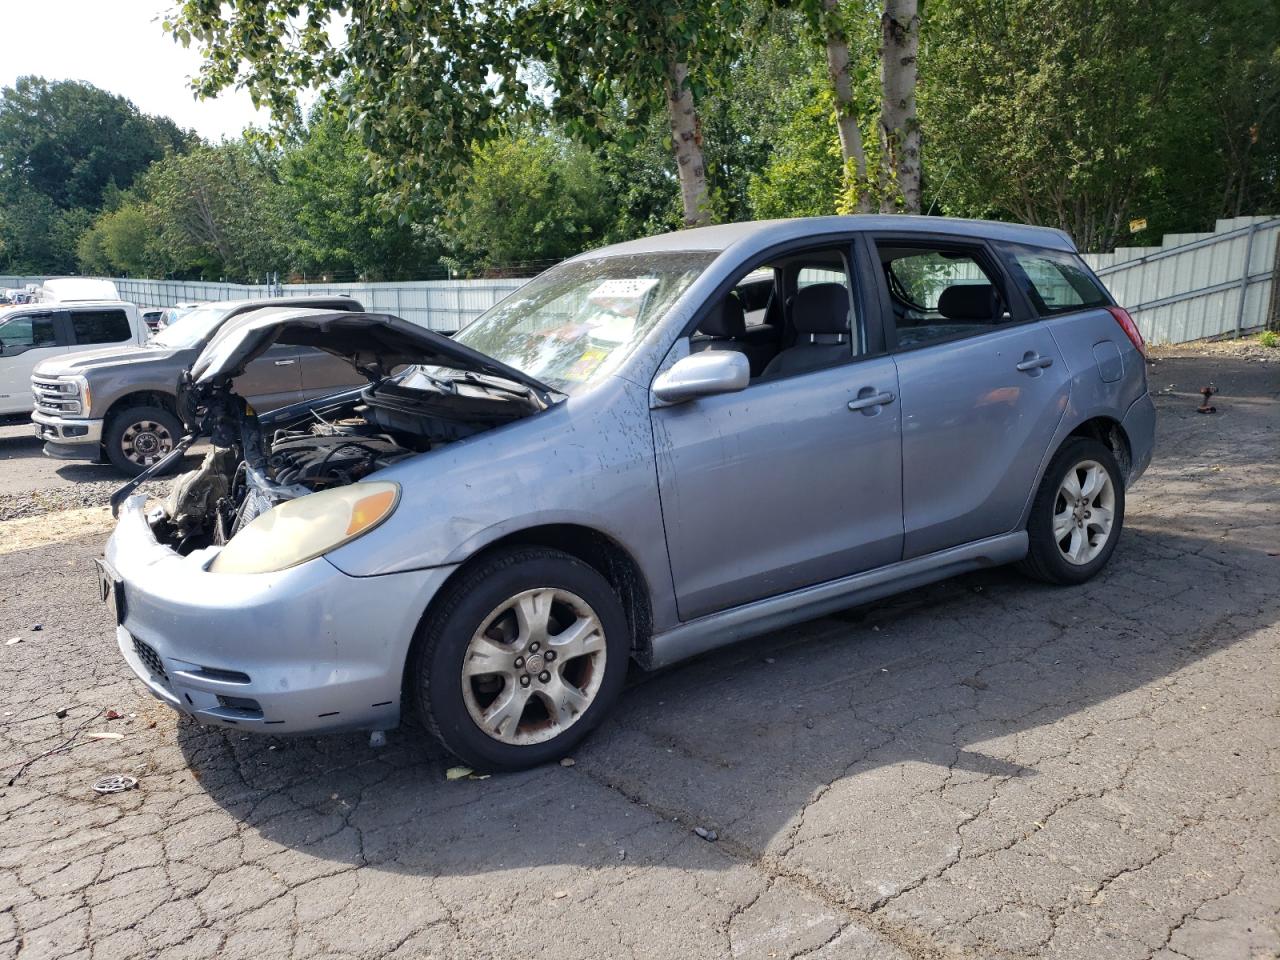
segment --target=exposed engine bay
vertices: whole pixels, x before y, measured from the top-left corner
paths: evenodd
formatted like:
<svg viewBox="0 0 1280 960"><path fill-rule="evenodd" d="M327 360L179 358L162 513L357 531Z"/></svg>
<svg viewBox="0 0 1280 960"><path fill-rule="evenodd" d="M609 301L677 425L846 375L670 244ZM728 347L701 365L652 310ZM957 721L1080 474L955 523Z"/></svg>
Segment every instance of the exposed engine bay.
<svg viewBox="0 0 1280 960"><path fill-rule="evenodd" d="M547 409L553 390L531 376L447 337L388 314L294 308L265 308L230 320L206 345L178 386L177 411L187 433L170 453L119 490L110 500L114 511L146 479L175 465L197 439L207 436L213 448L198 469L177 477L162 507L147 514L156 538L184 554L229 541L238 531L280 503L361 480L400 461ZM259 417L231 387L246 365L276 343L323 350L347 361L370 381L366 387L278 409Z"/></svg>
<svg viewBox="0 0 1280 960"><path fill-rule="evenodd" d="M222 386L206 393L201 409L195 412L214 446L198 469L175 478L161 515L151 518L157 537L183 553L226 542L244 526L279 503L325 489L351 484L399 461L536 412L542 406L527 391L498 388L480 381L440 381L420 376L415 387L390 379L344 397L286 408L258 418L241 398Z"/></svg>

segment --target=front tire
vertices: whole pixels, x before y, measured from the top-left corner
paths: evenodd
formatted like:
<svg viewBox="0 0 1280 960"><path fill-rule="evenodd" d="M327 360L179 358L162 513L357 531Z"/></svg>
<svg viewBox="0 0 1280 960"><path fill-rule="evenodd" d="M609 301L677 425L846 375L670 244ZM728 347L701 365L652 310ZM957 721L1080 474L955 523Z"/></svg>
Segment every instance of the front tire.
<svg viewBox="0 0 1280 960"><path fill-rule="evenodd" d="M1065 442L1050 463L1033 502L1027 529L1029 544L1028 556L1019 565L1022 571L1033 578L1056 584L1080 584L1092 578L1105 566L1114 550L1123 526L1125 493L1120 470L1109 447L1092 438L1076 437Z"/></svg>
<svg viewBox="0 0 1280 960"><path fill-rule="evenodd" d="M107 459L119 470L129 476L136 476L173 450L182 435L182 425L175 414L161 407L148 405L131 407L112 414L103 440Z"/></svg>
<svg viewBox="0 0 1280 960"><path fill-rule="evenodd" d="M563 757L586 736L616 702L625 682L630 650L629 628L620 600L608 581L589 565L561 551L543 548L520 548L495 552L475 565L451 586L416 636L409 679L419 712L431 732L448 750L474 769L499 771L523 769Z"/></svg>

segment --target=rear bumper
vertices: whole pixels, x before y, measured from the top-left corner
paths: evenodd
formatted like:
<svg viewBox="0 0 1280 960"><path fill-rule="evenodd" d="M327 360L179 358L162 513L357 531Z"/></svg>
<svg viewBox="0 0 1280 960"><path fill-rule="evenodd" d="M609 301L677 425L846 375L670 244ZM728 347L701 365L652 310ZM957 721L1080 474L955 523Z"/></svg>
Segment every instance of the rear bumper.
<svg viewBox="0 0 1280 960"><path fill-rule="evenodd" d="M1153 455L1155 439L1156 410L1150 394L1146 393L1130 406L1123 419L1121 425L1129 444L1131 462L1126 482L1126 487L1130 486L1138 480L1149 466Z"/></svg>
<svg viewBox="0 0 1280 960"><path fill-rule="evenodd" d="M413 635L428 602L454 568L435 568L371 577L349 577L322 557L276 573L251 575L213 574L205 569L212 554L182 556L156 540L144 515L142 496L128 500L106 551L106 564L123 583L122 611L115 635L125 661L156 699L202 722L278 734L392 728L399 722L403 671Z"/></svg>
<svg viewBox="0 0 1280 960"><path fill-rule="evenodd" d="M62 417L36 411L31 414L35 434L46 442L45 454L62 459L97 459L101 445L104 423L101 419L78 419Z"/></svg>

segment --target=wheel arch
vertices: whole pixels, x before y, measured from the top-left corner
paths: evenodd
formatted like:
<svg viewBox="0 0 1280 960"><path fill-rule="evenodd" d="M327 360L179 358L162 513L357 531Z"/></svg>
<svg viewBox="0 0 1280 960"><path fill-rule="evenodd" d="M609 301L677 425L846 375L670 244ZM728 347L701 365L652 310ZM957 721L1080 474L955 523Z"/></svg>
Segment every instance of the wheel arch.
<svg viewBox="0 0 1280 960"><path fill-rule="evenodd" d="M120 396L113 400L109 405L103 417L104 424L108 424L123 411L135 406L156 406L176 415L176 396L160 390L137 390Z"/></svg>
<svg viewBox="0 0 1280 960"><path fill-rule="evenodd" d="M1100 415L1081 421L1062 439L1054 453L1072 437L1081 436L1097 440L1108 446L1116 460L1126 484L1132 471L1133 462L1130 441L1119 420L1109 415Z"/></svg>
<svg viewBox="0 0 1280 960"><path fill-rule="evenodd" d="M1097 440L1109 448L1116 460L1127 488L1133 467L1133 461L1130 441L1118 417L1107 412L1080 418L1069 430L1060 425L1056 440L1046 452L1036 474L1034 482L1027 494L1023 509L1017 525L1014 529L1026 529L1034 500L1050 464L1061 448L1074 437L1085 437Z"/></svg>
<svg viewBox="0 0 1280 960"><path fill-rule="evenodd" d="M454 570L435 593L421 617L419 629L431 616L452 585L474 565L499 550L534 546L560 550L588 565L602 575L617 593L627 618L633 657L646 650L652 635L652 606L648 583L640 566L631 554L613 538L591 527L575 523L545 523L505 533L476 550Z"/></svg>

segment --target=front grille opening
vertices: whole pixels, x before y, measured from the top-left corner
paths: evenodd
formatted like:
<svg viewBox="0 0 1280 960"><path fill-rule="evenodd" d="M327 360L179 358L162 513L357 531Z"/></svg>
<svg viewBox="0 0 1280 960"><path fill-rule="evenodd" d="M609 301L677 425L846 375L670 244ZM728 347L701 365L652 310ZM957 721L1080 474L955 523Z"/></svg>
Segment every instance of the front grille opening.
<svg viewBox="0 0 1280 960"><path fill-rule="evenodd" d="M153 648L134 636L133 643L135 652L143 663L152 674L163 680L168 681L161 658Z"/></svg>

